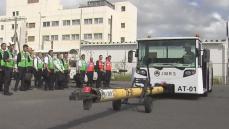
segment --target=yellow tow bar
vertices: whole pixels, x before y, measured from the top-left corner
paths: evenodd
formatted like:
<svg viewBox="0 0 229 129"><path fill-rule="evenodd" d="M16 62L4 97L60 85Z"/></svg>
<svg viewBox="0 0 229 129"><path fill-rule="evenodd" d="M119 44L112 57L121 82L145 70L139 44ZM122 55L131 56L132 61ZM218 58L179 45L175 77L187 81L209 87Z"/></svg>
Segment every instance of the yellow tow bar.
<svg viewBox="0 0 229 129"><path fill-rule="evenodd" d="M140 87L132 88L124 88L104 89L100 89L88 87L84 87L84 88L73 92L70 96L69 99L72 100L83 100L83 106L85 110L89 110L92 106L93 103L98 103L103 102L112 101L113 110L117 110L116 111L121 109L122 101L123 100L131 98L136 98L140 97L144 98L144 102L145 110L146 113L150 113L152 110L152 95L162 94L166 91L165 90L163 86L155 86L157 87L152 87L144 88Z"/></svg>

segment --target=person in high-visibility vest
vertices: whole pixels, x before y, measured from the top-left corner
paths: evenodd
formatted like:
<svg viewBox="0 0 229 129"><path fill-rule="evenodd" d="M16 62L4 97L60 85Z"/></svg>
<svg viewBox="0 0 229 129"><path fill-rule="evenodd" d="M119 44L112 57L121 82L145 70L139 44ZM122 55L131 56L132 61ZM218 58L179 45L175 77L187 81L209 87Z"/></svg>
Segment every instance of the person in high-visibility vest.
<svg viewBox="0 0 229 129"><path fill-rule="evenodd" d="M87 64L85 60L85 55L83 54L82 53L81 58L79 62L80 77L80 87L82 87L85 81L86 70L87 68Z"/></svg>
<svg viewBox="0 0 229 129"><path fill-rule="evenodd" d="M87 85L91 87L93 87L93 82L94 68L94 62L92 57L90 57L90 60L87 65L87 76L88 80Z"/></svg>
<svg viewBox="0 0 229 129"><path fill-rule="evenodd" d="M12 73L13 75L13 70L15 63L13 55L13 50L14 48L10 45L9 44L9 49L6 51L5 51L3 55L4 64L3 68L4 66L4 95L11 95L13 94L9 92L9 88L11 83Z"/></svg>
<svg viewBox="0 0 229 129"><path fill-rule="evenodd" d="M64 66L64 74L65 78L64 87L67 88L68 88L69 78L70 78L69 75L70 71L69 64L68 53L64 53L62 61Z"/></svg>
<svg viewBox="0 0 229 129"><path fill-rule="evenodd" d="M54 83L55 79L54 70L54 64L53 60L54 62L53 55L53 50L51 50L47 53L49 54L44 58L45 70L44 69L45 78L45 90L54 90Z"/></svg>
<svg viewBox="0 0 229 129"><path fill-rule="evenodd" d="M97 75L98 75L96 83L96 88L97 88L101 87L102 83L101 83L103 79L104 69L104 65L103 60L102 62L103 56L101 55L99 55L99 60L96 61L96 63Z"/></svg>
<svg viewBox="0 0 229 129"><path fill-rule="evenodd" d="M56 76L55 81L56 81L55 84L55 89L62 90L60 89L64 89L65 76L64 75L64 66L62 61L62 57L61 54L57 54L57 58L55 59L54 60L54 66L55 78Z"/></svg>
<svg viewBox="0 0 229 129"><path fill-rule="evenodd" d="M31 47L29 47L28 50L28 59L26 63L26 81L24 82L28 83L26 85L26 90L32 89L31 82L32 77L34 73L34 69L33 65L34 61L33 62L34 58L33 55L33 51Z"/></svg>
<svg viewBox="0 0 229 129"><path fill-rule="evenodd" d="M34 60L35 75L35 87L40 88L41 88L43 84L42 80L42 76L44 65L44 63L42 53L38 52L37 55Z"/></svg>
<svg viewBox="0 0 229 129"><path fill-rule="evenodd" d="M26 65L28 58L28 47L30 47L26 44L24 44L23 47L23 51L19 52L17 56L17 70L19 75L18 76L16 79L15 88L14 86L14 91L17 91L18 89L19 82L21 81L21 84L19 89L22 91L26 90L26 86L27 88L25 81L26 66L28 65Z"/></svg>
<svg viewBox="0 0 229 129"><path fill-rule="evenodd" d="M3 67L4 65L3 55L6 50L6 43L2 43L1 45L0 54L0 91L3 91L4 75Z"/></svg>
<svg viewBox="0 0 229 129"><path fill-rule="evenodd" d="M105 72L106 70L105 77L105 87L110 87L111 74L112 68L111 60L111 56L109 55L106 60L105 65Z"/></svg>

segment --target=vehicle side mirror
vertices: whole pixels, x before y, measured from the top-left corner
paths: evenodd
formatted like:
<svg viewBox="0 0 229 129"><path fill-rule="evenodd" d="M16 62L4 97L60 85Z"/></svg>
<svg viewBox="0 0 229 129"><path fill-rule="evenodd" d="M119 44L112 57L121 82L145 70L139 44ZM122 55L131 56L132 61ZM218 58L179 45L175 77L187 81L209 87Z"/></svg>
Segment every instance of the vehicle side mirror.
<svg viewBox="0 0 229 129"><path fill-rule="evenodd" d="M208 49L204 49L203 54L203 62L210 62L210 50Z"/></svg>
<svg viewBox="0 0 229 129"><path fill-rule="evenodd" d="M136 57L140 56L139 55L139 49L136 49L135 56Z"/></svg>
<svg viewBox="0 0 229 129"><path fill-rule="evenodd" d="M132 63L133 61L133 51L131 50L129 51L128 52L128 63Z"/></svg>

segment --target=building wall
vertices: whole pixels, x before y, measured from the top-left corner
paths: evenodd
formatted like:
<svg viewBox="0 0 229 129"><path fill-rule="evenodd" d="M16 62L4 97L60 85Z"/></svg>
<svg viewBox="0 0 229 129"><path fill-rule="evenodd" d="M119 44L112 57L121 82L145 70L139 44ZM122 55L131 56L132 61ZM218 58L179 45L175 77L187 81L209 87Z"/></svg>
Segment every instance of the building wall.
<svg viewBox="0 0 229 129"><path fill-rule="evenodd" d="M28 4L28 0L7 0L6 12L6 16L0 17L0 19L8 19L9 17L13 18L13 13L18 13L19 16L27 19L18 21L18 27L17 32L20 37L20 41L21 45L26 43L36 50L44 49L47 50L51 49L51 40L47 41L43 41L43 36L49 36L54 35L58 35L58 41L53 41L53 47L54 51L58 51L59 49L68 51L71 49L80 49L80 39L84 41L81 42L110 42L109 36L112 29L111 39L112 37L112 42L121 42L121 37L125 37L125 42L132 42L136 41L137 31L137 10L135 6L129 2L120 2L114 3L116 9L113 9L107 6L93 7L87 7L71 9L64 9L58 0L39 0L39 3ZM13 21L9 22L0 22L0 26L4 24L4 30L0 30L0 40L2 37L4 42L9 42L14 33L14 31L11 26L15 23ZM62 40L62 35L68 35L76 34L80 35L80 38L76 40ZM72 25L72 20L81 18L81 25ZM95 18L103 18L103 24L95 24ZM71 26L63 26L63 20L71 20ZM102 39L94 39L94 33L102 33ZM93 19L91 24L88 25L84 24L84 19ZM84 39L84 34L92 34L93 39ZM53 27L51 24L52 21L59 21L59 26ZM50 22L50 27L43 27L44 22ZM36 24L34 28L28 28L28 25L32 23ZM110 20L112 16L112 28L109 22L109 18ZM121 28L121 23L125 23L125 28ZM120 10L124 5L125 11ZM28 40L34 36L34 39L32 41Z"/></svg>

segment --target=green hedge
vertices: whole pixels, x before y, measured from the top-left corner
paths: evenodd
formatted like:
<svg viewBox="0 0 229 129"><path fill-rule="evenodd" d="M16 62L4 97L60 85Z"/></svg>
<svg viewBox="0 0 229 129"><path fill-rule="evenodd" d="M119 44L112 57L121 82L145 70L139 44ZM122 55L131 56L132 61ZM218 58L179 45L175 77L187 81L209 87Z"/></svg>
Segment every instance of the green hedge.
<svg viewBox="0 0 229 129"><path fill-rule="evenodd" d="M131 74L115 73L117 74L113 74L112 77L112 81L131 81Z"/></svg>
<svg viewBox="0 0 229 129"><path fill-rule="evenodd" d="M223 84L223 80L222 77L213 77L213 84L216 85L222 85Z"/></svg>

